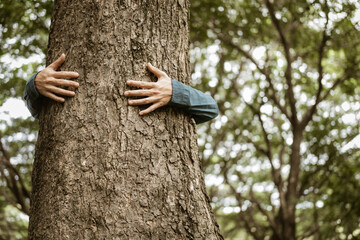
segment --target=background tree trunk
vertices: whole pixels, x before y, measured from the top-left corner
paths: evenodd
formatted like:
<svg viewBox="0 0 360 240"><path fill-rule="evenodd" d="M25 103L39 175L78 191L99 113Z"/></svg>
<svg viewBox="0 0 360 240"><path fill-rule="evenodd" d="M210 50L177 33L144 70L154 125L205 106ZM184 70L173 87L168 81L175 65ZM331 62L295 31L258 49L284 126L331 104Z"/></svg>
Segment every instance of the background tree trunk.
<svg viewBox="0 0 360 240"><path fill-rule="evenodd" d="M33 190L29 232L29 239L208 239L221 239L206 193L198 155L196 128L191 118L175 109L164 108L146 116L139 117L139 107L129 107L123 95L126 80L156 81L145 68L147 61L162 69L175 79L188 83L190 75L189 65L188 0L140 1L121 0L109 1L57 0L54 4L47 59L48 65L64 52L68 57L61 69L76 71L80 73L78 95L62 104L47 101L40 115L40 126L33 173Z"/></svg>

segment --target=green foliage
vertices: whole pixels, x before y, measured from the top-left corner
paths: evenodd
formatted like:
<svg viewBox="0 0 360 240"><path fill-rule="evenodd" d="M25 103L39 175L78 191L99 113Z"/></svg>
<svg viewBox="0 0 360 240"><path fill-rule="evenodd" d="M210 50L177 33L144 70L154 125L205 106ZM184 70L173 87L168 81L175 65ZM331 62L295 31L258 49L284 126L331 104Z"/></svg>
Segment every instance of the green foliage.
<svg viewBox="0 0 360 240"><path fill-rule="evenodd" d="M22 97L24 90L24 80L37 69L40 63L33 63L17 66L18 64L11 65L10 63L14 63L29 58L35 54L43 56L47 43L50 20L50 16L52 7L52 1L15 1L5 0L0 2L0 36L1 40L0 51L0 67L2 70L0 74L0 87L1 91L0 100L0 106L10 97Z"/></svg>
<svg viewBox="0 0 360 240"><path fill-rule="evenodd" d="M0 235L1 239L14 239L19 240L26 239L27 235L28 222L27 217L23 214L17 209L10 205L6 204L6 202L4 198L3 200L1 195L0 198Z"/></svg>
<svg viewBox="0 0 360 240"><path fill-rule="evenodd" d="M356 202L360 196L356 188L359 182L358 151L349 152L343 151L344 146L359 133L360 53L360 24L355 21L355 13L360 5L354 1L322 1L312 0L290 1L270 1L276 21L272 17L265 1L253 0L236 0L224 1L202 0L192 2L191 19L193 79L196 87L213 95L218 103L221 114L216 121L200 127L200 150L208 182L208 187L216 215L226 239L240 239L236 234L246 230L248 239L284 239L277 236L271 224L271 219L280 230L286 225L280 221L283 206L280 200L279 191L286 193L290 191L287 187L291 168L296 167L291 159L295 124L290 120L294 106L299 121L305 119L316 102L316 109L304 128L300 147L301 161L297 186L298 195L296 199L296 236L308 239L340 239L359 237L360 211ZM294 104L291 99L289 89L293 88ZM284 186L280 188L276 184L280 179Z"/></svg>
<svg viewBox="0 0 360 240"><path fill-rule="evenodd" d="M46 49L50 22L50 16L52 8L52 1L46 0L24 1L18 1L2 0L0 3L0 37L1 41L0 50L0 87L1 91L0 96L0 108L7 100L15 98L22 99L26 81L43 63L44 59L44 53ZM29 207L29 194L31 190L31 175L34 147L38 128L32 117L25 119L21 118L11 119L7 120L0 120L0 140L3 148L0 154L0 183L1 187L0 202L0 239L26 239L27 233L27 215ZM6 113L2 113L4 117L10 118Z"/></svg>

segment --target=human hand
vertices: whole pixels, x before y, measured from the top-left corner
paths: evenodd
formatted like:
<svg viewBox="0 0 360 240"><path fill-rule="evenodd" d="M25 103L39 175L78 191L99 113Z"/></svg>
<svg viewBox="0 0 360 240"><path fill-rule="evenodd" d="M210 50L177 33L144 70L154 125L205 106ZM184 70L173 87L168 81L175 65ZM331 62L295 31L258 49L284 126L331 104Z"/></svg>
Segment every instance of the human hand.
<svg viewBox="0 0 360 240"><path fill-rule="evenodd" d="M66 96L71 97L75 96L75 92L73 91L63 89L62 87L72 87L76 88L80 85L74 81L67 80L64 78L76 78L80 75L76 72L64 71L56 71L58 67L62 65L65 60L65 54L62 54L59 58L39 73L38 74L35 79L35 86L38 92L42 95L58 102L64 102L65 100L62 96Z"/></svg>
<svg viewBox="0 0 360 240"><path fill-rule="evenodd" d="M140 112L139 115L144 115L150 113L158 108L168 104L170 102L172 95L172 84L171 80L166 73L162 71L148 63L147 66L150 71L158 78L158 82L151 82L133 81L131 80L126 82L127 85L144 89L139 90L133 90L127 91L123 94L127 97L146 97L141 99L131 100L128 101L129 105L140 105L153 104L146 109Z"/></svg>

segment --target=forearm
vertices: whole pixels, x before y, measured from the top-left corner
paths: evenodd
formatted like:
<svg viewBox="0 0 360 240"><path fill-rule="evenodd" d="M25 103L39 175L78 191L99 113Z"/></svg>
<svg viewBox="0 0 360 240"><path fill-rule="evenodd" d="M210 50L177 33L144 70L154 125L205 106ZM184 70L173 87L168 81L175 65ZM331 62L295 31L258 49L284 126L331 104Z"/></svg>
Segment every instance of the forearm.
<svg viewBox="0 0 360 240"><path fill-rule="evenodd" d="M35 74L27 81L24 94L24 98L26 102L27 107L33 117L38 118L41 108L41 96L36 89L35 84L35 79L37 75L39 72Z"/></svg>
<svg viewBox="0 0 360 240"><path fill-rule="evenodd" d="M173 93L172 98L169 105L175 106L183 109L192 116L197 124L205 122L215 118L218 114L218 107L215 101L211 96L175 80L172 80L173 89Z"/></svg>

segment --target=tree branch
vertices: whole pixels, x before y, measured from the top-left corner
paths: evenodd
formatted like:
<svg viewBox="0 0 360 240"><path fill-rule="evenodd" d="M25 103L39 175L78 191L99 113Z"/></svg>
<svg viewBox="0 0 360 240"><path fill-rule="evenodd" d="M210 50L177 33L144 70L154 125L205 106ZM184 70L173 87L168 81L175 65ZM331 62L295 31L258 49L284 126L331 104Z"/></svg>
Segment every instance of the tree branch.
<svg viewBox="0 0 360 240"><path fill-rule="evenodd" d="M275 234L278 239L281 239L280 229L278 227L275 222L273 218L271 218L267 211L264 209L254 195L252 185L250 188L250 193L251 201L255 203L260 212L268 219L271 229L273 230Z"/></svg>
<svg viewBox="0 0 360 240"><path fill-rule="evenodd" d="M25 214L29 214L29 207L27 203L26 202L26 198L30 198L30 193L26 188L23 180L20 174L16 168L11 164L10 160L10 156L3 146L1 139L2 137L0 132L0 153L1 153L3 157L2 156L0 163L5 167L1 167L7 170L9 175L9 179L5 174L3 170L2 170L1 174L5 179L7 183L7 185L9 189L13 194L15 198L17 203L20 204L21 208L20 210L24 212ZM19 189L18 183L20 184L20 188ZM13 206L17 207L16 204Z"/></svg>
<svg viewBox="0 0 360 240"><path fill-rule="evenodd" d="M244 212L241 210L244 199L243 197L235 188L230 182L227 175L228 175L228 168L226 165L223 172L224 178L225 183L229 186L231 191L235 197L238 203L238 205L240 208L239 218L244 222L246 230L255 240L260 240L262 239L256 232L252 231L253 226L254 227L257 229L261 229L260 228L256 223L256 222L253 217L255 215L251 214L247 214L248 216L246 217ZM251 219L247 219L247 217L249 218Z"/></svg>
<svg viewBox="0 0 360 240"><path fill-rule="evenodd" d="M307 239L311 236L318 232L319 230L319 226L315 227L313 227L313 229L299 237L297 238L300 239Z"/></svg>
<svg viewBox="0 0 360 240"><path fill-rule="evenodd" d="M266 69L262 68L259 64L252 56L248 51L246 51L242 48L233 42L229 37L230 36L226 36L222 33L217 33L213 28L213 30L220 40L232 47L238 51L255 65L259 72L264 75L266 79L269 84L271 91L272 89L272 93L269 98L273 100L275 104L286 117L291 122L291 118L285 107L281 105L280 101L277 97L278 93L274 86L271 78L269 74Z"/></svg>
<svg viewBox="0 0 360 240"><path fill-rule="evenodd" d="M271 20L277 31L280 37L281 43L283 47L286 60L287 61L287 65L285 73L285 77L287 85L287 94L291 111L291 120L290 120L293 125L294 126L298 124L297 112L296 107L296 102L293 90L292 77L292 61L290 53L290 47L288 42L280 25L280 21L276 18L275 13L274 7L270 2L269 0L265 0L265 4L269 12Z"/></svg>
<svg viewBox="0 0 360 240"><path fill-rule="evenodd" d="M323 81L323 70L322 61L324 57L324 53L326 45L326 43L329 39L326 32L327 32L328 25L329 19L328 13L327 11L326 18L326 22L324 32L323 30L322 40L319 47L318 52L318 73L319 75L317 80L318 84L318 89L316 95L316 99L314 104L308 110L304 115L302 120L300 124L304 130L305 126L306 127L311 120L313 116L316 111L318 105L321 101L321 95L323 88L322 79Z"/></svg>

